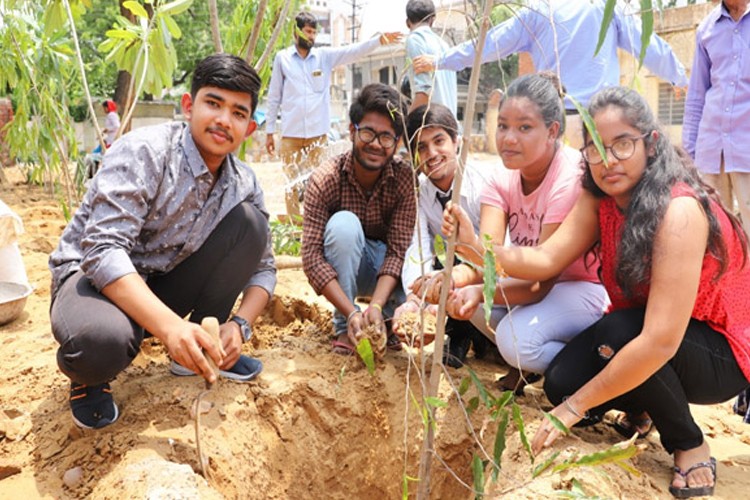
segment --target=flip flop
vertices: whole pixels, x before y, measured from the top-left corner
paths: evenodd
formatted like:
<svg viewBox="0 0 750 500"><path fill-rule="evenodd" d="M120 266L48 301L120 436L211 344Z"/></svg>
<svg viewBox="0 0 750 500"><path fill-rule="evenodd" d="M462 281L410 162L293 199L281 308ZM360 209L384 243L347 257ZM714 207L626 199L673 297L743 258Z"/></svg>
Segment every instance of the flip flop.
<svg viewBox="0 0 750 500"><path fill-rule="evenodd" d="M610 425L622 436L628 439L632 437L634 433L638 433L638 439L642 439L648 436L653 428L653 422L648 416L648 414L644 412L639 415L635 415L624 412L620 412Z"/></svg>
<svg viewBox="0 0 750 500"><path fill-rule="evenodd" d="M333 340L331 343L332 348L332 352L339 355L347 356L351 356L356 352L354 346L346 342L341 341L337 340Z"/></svg>
<svg viewBox="0 0 750 500"><path fill-rule="evenodd" d="M713 477L714 484L709 486L693 487L686 486L679 488L675 487L670 484L669 489L670 493L676 498L688 498L700 496L709 496L713 495L715 487L717 475L716 470L716 461L714 457L711 457L709 461L699 462L693 465L686 471L676 466L674 468L674 472L680 475L685 481L687 486L687 477L691 472L697 469L706 467L710 469Z"/></svg>

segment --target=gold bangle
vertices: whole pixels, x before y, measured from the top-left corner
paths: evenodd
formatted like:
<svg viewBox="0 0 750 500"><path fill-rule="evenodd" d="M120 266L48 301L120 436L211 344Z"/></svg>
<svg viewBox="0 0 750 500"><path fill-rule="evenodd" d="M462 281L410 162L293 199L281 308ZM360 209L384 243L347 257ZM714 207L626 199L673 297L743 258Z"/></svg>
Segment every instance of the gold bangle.
<svg viewBox="0 0 750 500"><path fill-rule="evenodd" d="M372 303L371 302L370 307L377 309L377 310L382 313L382 306L376 303Z"/></svg>

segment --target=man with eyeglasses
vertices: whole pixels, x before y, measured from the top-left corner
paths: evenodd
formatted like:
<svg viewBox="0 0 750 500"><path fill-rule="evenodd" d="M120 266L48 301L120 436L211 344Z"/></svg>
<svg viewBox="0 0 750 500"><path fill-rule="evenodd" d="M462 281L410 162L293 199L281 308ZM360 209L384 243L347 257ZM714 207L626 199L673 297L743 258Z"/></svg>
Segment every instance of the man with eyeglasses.
<svg viewBox="0 0 750 500"><path fill-rule="evenodd" d="M403 133L403 123L407 108L397 91L383 84L370 84L363 89L349 110L352 151L333 158L313 172L305 194L302 255L304 271L313 289L327 298L335 308L333 323L333 351L340 354L351 354L364 328L370 325L389 330L388 348L401 350L399 339L391 333L390 322L395 306L405 300L400 278L405 253L410 243L416 217L415 182L411 167L395 154L398 142ZM355 302L357 297L369 299L369 305L363 312Z"/></svg>

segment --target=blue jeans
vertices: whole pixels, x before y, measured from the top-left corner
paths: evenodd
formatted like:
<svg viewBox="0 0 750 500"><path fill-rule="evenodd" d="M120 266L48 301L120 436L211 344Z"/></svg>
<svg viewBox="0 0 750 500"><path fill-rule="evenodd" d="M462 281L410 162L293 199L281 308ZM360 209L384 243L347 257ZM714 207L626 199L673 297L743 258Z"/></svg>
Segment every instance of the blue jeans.
<svg viewBox="0 0 750 500"><path fill-rule="evenodd" d="M381 241L366 238L359 218L350 211L338 211L329 220L324 231L324 258L336 271L340 285L349 300L353 303L357 297L370 298L376 287L379 271L386 255L387 245ZM396 306L405 301L405 295L399 283L395 288L388 301L383 307L383 315L387 322L392 318ZM335 335L347 333L346 317L337 310L334 314L333 322Z"/></svg>

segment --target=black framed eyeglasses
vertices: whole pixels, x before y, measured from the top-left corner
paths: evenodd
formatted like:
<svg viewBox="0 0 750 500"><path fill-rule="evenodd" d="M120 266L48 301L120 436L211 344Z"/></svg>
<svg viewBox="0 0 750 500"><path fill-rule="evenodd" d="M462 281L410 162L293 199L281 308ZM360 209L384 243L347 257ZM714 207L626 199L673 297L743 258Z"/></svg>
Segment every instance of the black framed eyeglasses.
<svg viewBox="0 0 750 500"><path fill-rule="evenodd" d="M617 140L609 146L604 147L605 154L608 149L616 159L622 161L629 159L634 154L637 141L643 139L652 133L648 132L639 136L621 138ZM582 148L580 151L586 161L592 165L596 165L604 161L599 151L594 143L590 143Z"/></svg>
<svg viewBox="0 0 750 500"><path fill-rule="evenodd" d="M381 132L379 133L368 127L363 127L361 128L355 124L355 128L357 133L357 137L363 142L367 144L374 142L377 139L380 145L384 148L390 148L394 147L398 140L398 137L386 132Z"/></svg>

